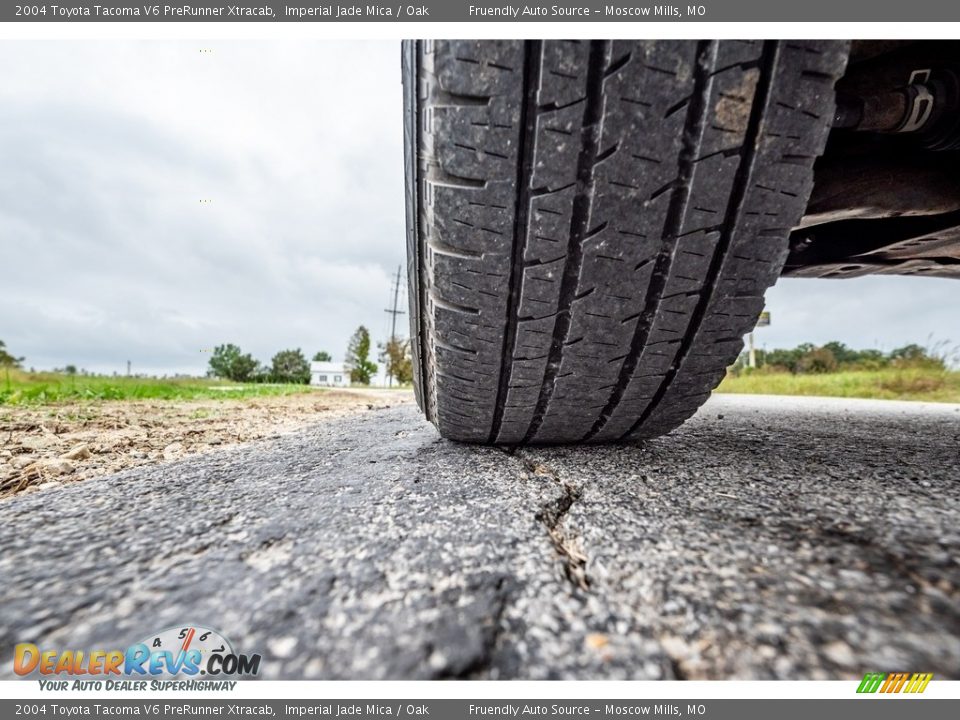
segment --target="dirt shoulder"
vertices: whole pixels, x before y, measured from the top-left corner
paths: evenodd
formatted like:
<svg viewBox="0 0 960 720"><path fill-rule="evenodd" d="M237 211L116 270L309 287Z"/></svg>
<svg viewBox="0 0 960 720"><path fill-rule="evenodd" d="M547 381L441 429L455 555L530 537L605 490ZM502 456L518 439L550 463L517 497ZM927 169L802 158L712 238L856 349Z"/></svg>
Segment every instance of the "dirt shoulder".
<svg viewBox="0 0 960 720"><path fill-rule="evenodd" d="M174 401L126 401L40 406L0 406L0 499L70 483L135 467L173 461L188 455L212 452L224 447L276 436L297 429L303 425L355 412L415 402L411 391L371 390L318 390L296 395L261 397L238 400Z"/></svg>

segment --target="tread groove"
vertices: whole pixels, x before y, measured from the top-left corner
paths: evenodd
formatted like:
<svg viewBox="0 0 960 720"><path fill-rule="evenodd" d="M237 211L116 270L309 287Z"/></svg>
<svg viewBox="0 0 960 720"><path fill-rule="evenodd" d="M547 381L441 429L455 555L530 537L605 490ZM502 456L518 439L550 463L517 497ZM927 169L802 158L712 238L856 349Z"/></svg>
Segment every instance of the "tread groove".
<svg viewBox="0 0 960 720"><path fill-rule="evenodd" d="M604 82L609 42L604 41L591 41L590 46L587 73L582 143L577 165L577 191L573 203L569 248L562 278L558 305L559 309L543 381L532 420L521 443L525 444L535 437L542 423L554 391L560 366L560 361L570 328L570 308L576 296L582 261L584 240L588 237L594 181L594 171L600 152L600 125L603 119Z"/></svg>
<svg viewBox="0 0 960 720"><path fill-rule="evenodd" d="M518 149L517 196L514 221L511 275L509 281L509 292L506 304L506 322L501 353L501 365L488 442L494 444L500 434L513 367L512 359L517 339L521 285L524 269L524 258L527 242L528 220L533 190L527 180L532 171L535 142L538 95L536 91L540 83L541 66L543 49L541 40L524 42L523 75L523 102L520 119L521 134Z"/></svg>
<svg viewBox="0 0 960 720"><path fill-rule="evenodd" d="M644 309L637 323L630 343L629 352L622 364L618 378L605 406L594 424L582 440L590 440L600 432L622 400L630 380L637 368L640 356L646 344L659 304L662 299L681 228L684 210L690 196L690 181L699 148L699 141L709 116L708 100L712 71L717 55L717 43L713 41L701 41L697 47L693 94L690 98L684 125L683 145L678 160L678 182L673 190L663 232L664 245L657 257L644 302Z"/></svg>
<svg viewBox="0 0 960 720"><path fill-rule="evenodd" d="M627 432L621 436L621 441L640 429L660 403L690 352L705 317L741 212L757 155L760 131L764 118L764 111L771 94L771 85L778 56L776 42L766 41L759 63L760 74L750 113L740 162L735 175L733 187L728 202L719 240L715 246L707 276L676 358L644 410Z"/></svg>

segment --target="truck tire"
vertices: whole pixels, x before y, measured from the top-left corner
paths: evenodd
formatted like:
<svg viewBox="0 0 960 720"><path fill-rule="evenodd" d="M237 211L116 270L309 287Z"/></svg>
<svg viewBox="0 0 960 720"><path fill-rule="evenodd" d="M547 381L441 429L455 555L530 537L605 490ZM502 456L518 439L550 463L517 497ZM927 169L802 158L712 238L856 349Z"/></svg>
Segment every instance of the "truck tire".
<svg viewBox="0 0 960 720"><path fill-rule="evenodd" d="M787 254L789 233L799 222L811 191L813 163L824 147L834 111L834 84L845 67L847 44L833 41L409 41L403 47L409 284L416 394L420 407L444 437L460 441L514 445L612 441L659 436L679 426L703 404L743 347L742 337L755 326L766 288L776 281Z"/></svg>

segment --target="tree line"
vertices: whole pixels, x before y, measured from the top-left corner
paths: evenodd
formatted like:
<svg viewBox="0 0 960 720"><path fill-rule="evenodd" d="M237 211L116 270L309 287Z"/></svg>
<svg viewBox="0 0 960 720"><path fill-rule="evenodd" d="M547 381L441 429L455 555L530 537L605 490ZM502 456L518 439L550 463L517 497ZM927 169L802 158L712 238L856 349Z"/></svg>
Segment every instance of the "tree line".
<svg viewBox="0 0 960 720"><path fill-rule="evenodd" d="M300 348L282 350L273 355L268 365L261 362L235 344L229 343L214 347L208 365L208 376L236 382L309 384L311 377L310 363ZM344 363L353 384L370 385L380 366L371 359L372 343L369 332L364 326L360 326L351 337L347 349ZM394 338L378 345L380 361L384 363L387 374L398 384L403 385L412 383L412 364L409 339ZM0 340L0 368L12 369L21 368L24 358L16 356L9 352L4 341ZM320 350L311 357L314 362L330 362L334 359L328 351ZM79 372L74 364L53 371L75 376Z"/></svg>
<svg viewBox="0 0 960 720"><path fill-rule="evenodd" d="M914 367L941 370L947 369L950 352L944 342L929 348L913 343L886 352L876 349L856 350L839 341L832 341L819 346L806 342L789 349L756 350L757 368L765 368L770 372L788 372L794 374L806 374L827 373L845 370L852 371L880 370L889 367ZM731 370L735 375L747 369L747 355L743 352Z"/></svg>
<svg viewBox="0 0 960 720"><path fill-rule="evenodd" d="M309 384L311 377L310 363L300 348L283 350L276 353L268 364L261 363L249 353L244 353L237 345L230 343L218 346L213 350L209 362L208 375L238 382L259 382ZM380 367L371 357L372 343L369 331L362 324L350 338L345 357L344 363L353 384L369 385ZM412 380L412 365L409 340L395 338L378 346L380 361L385 363L387 373L399 384L409 384ZM313 354L312 361L331 362L333 357L324 349Z"/></svg>

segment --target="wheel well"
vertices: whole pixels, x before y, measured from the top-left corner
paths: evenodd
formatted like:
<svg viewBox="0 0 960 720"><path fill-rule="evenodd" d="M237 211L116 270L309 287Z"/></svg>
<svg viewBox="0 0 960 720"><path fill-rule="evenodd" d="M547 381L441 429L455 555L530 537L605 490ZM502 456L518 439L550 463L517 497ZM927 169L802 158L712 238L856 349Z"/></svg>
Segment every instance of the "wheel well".
<svg viewBox="0 0 960 720"><path fill-rule="evenodd" d="M960 41L860 41L852 43L847 71L837 84L837 109L826 150L815 166L814 188L801 224L791 234L789 255L783 276L844 278L873 274L921 275L960 278L960 78Z"/></svg>

